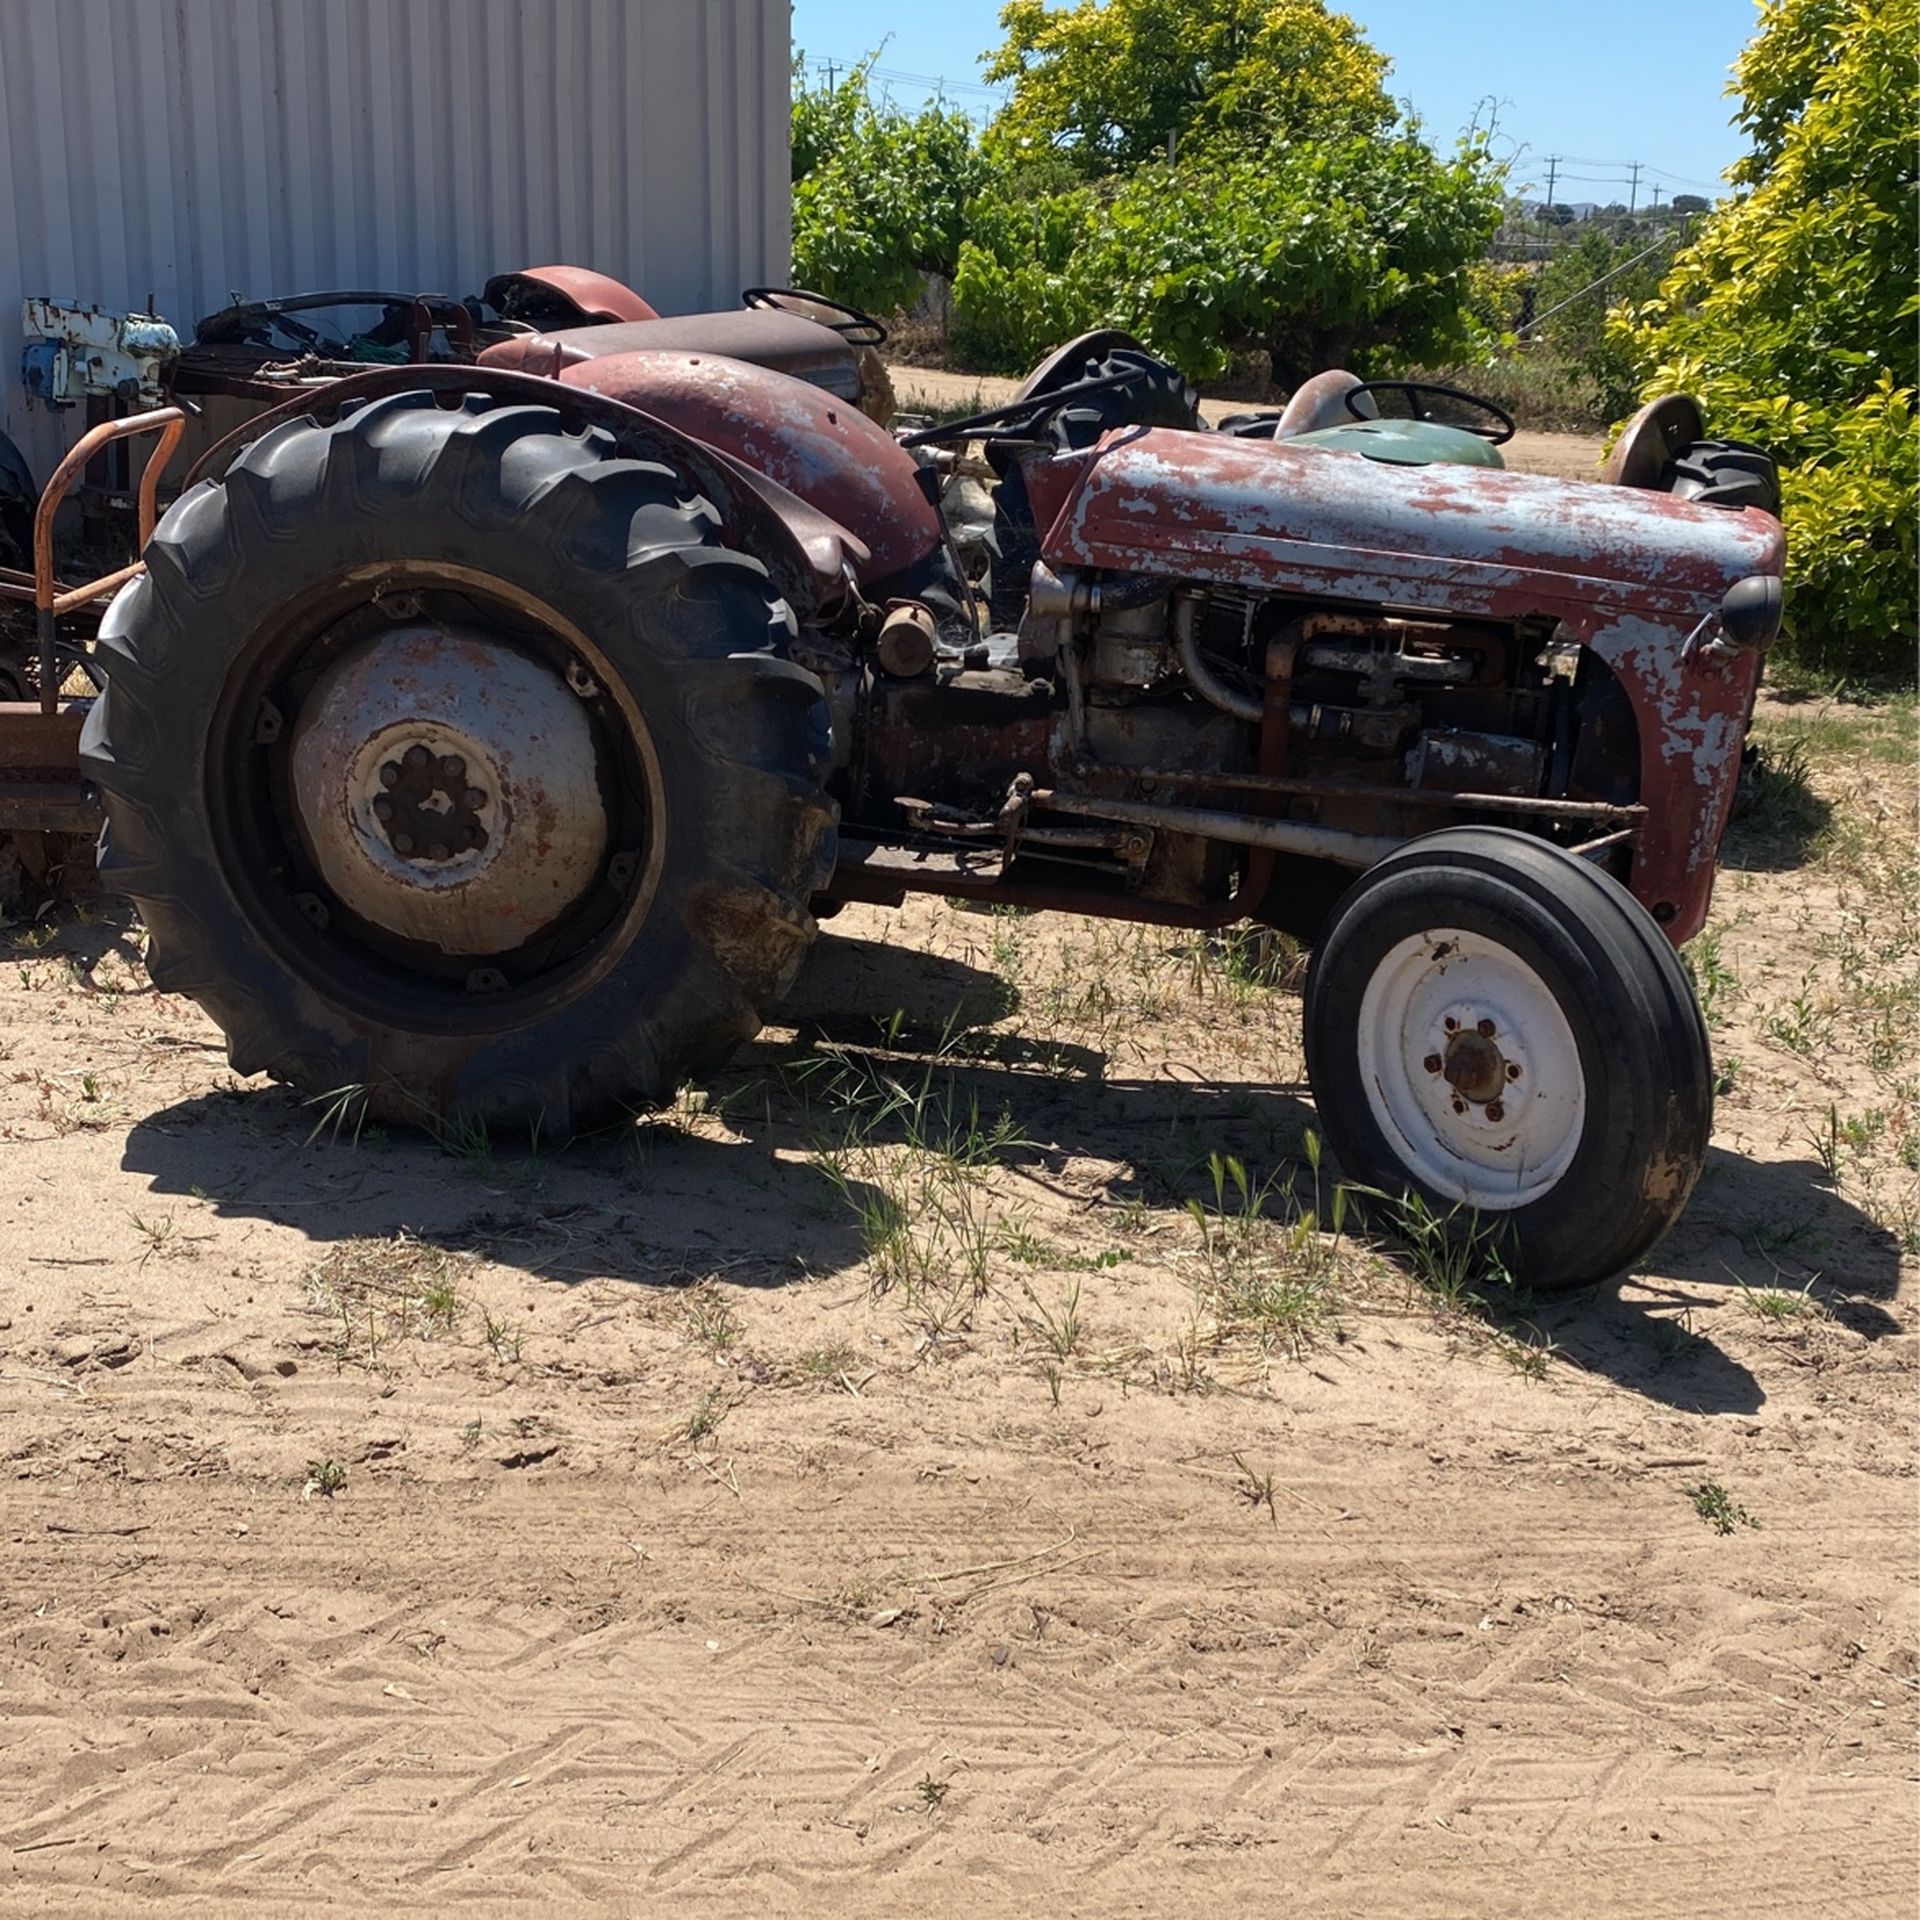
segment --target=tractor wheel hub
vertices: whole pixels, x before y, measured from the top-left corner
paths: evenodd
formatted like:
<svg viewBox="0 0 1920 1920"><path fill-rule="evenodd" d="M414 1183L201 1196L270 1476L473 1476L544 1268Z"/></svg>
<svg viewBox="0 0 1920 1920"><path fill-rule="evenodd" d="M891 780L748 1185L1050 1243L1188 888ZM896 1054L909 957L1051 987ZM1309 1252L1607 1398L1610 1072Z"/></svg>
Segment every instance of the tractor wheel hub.
<svg viewBox="0 0 1920 1920"><path fill-rule="evenodd" d="M366 638L326 669L302 706L291 747L292 786L301 841L328 888L351 913L390 933L456 954L497 954L515 949L561 919L594 885L606 852L609 833L592 730L580 701L556 672L478 629L413 623Z"/></svg>

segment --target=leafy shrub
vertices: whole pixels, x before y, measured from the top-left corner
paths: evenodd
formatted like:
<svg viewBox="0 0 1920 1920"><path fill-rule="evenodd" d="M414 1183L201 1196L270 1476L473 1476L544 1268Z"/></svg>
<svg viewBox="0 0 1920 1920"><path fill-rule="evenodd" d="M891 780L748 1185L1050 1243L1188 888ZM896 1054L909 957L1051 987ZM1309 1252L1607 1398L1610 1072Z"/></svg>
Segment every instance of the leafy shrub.
<svg viewBox="0 0 1920 1920"><path fill-rule="evenodd" d="M869 310L887 314L914 302L926 273L954 273L972 198L987 178L988 167L966 115L931 104L912 116L870 95L867 62L834 87L809 88L796 59L792 131L794 277L798 284Z"/></svg>
<svg viewBox="0 0 1920 1920"><path fill-rule="evenodd" d="M1655 299L1617 319L1617 337L1644 376L1644 394L1677 388L1700 394L1712 431L1765 444L1781 461L1790 557L1786 647L1801 665L1844 675L1913 674L1916 627L1914 587L1920 532L1916 527L1916 314L1913 213L1916 125L1920 118L1920 0L1771 0L1736 70L1740 120L1754 146L1733 175L1742 192L1715 212L1676 260Z"/></svg>

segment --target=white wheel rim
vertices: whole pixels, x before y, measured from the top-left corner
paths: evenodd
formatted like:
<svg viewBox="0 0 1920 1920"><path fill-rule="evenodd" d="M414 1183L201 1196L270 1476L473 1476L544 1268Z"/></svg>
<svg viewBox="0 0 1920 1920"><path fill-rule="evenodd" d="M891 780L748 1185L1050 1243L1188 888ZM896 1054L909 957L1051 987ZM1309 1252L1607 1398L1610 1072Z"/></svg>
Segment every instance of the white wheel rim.
<svg viewBox="0 0 1920 1920"><path fill-rule="evenodd" d="M1481 934L1442 926L1402 940L1381 959L1362 994L1358 1027L1358 1065L1373 1118L1408 1175L1448 1200L1488 1211L1511 1211L1539 1199L1563 1179L1579 1147L1586 1119L1586 1085L1577 1043L1563 1009L1545 981L1512 950Z"/></svg>

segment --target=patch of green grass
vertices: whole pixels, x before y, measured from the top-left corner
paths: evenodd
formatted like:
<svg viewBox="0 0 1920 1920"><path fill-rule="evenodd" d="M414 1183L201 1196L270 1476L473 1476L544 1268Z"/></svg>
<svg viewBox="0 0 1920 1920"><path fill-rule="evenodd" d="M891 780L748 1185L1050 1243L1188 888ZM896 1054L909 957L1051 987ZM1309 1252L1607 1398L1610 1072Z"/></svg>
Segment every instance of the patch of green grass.
<svg viewBox="0 0 1920 1920"><path fill-rule="evenodd" d="M1757 1317L1774 1324L1826 1318L1825 1308L1812 1291L1814 1282L1810 1280L1802 1288L1792 1289L1774 1287L1754 1288L1742 1283L1740 1291L1744 1307Z"/></svg>
<svg viewBox="0 0 1920 1920"><path fill-rule="evenodd" d="M821 1055L823 1070L810 1088L817 1137L813 1157L855 1218L876 1294L899 1288L910 1311L928 1310L944 1321L961 1288L975 1300L984 1294L1007 1224L993 1192L993 1178L1008 1154L1030 1145L1005 1109L990 1118L952 1072L943 1050L920 1064L917 1074L870 1055Z"/></svg>
<svg viewBox="0 0 1920 1920"><path fill-rule="evenodd" d="M1297 1358L1331 1319L1337 1307L1335 1281L1347 1210L1346 1188L1335 1187L1329 1221L1323 1230L1318 1207L1319 1139L1309 1131L1306 1148L1315 1174L1315 1205L1308 1206L1277 1175L1256 1183L1239 1157L1212 1152L1207 1163L1213 1199L1189 1198L1188 1211L1199 1233L1203 1268L1197 1287L1196 1329L1204 1327L1209 1345L1249 1340L1264 1353L1282 1350Z"/></svg>
<svg viewBox="0 0 1920 1920"><path fill-rule="evenodd" d="M1297 992L1304 982L1306 958L1302 945L1284 932L1249 923L1201 936L1188 950L1195 994L1204 994L1211 983L1221 986L1232 1003L1243 1007L1259 997L1277 992Z"/></svg>
<svg viewBox="0 0 1920 1920"><path fill-rule="evenodd" d="M1369 1202L1370 1221L1384 1229L1408 1276L1409 1291L1416 1287L1450 1310L1468 1306L1476 1294L1491 1290L1512 1293L1515 1283L1504 1254L1502 1224L1463 1204L1438 1212L1418 1193L1410 1189L1396 1195L1381 1189L1356 1187L1353 1193Z"/></svg>

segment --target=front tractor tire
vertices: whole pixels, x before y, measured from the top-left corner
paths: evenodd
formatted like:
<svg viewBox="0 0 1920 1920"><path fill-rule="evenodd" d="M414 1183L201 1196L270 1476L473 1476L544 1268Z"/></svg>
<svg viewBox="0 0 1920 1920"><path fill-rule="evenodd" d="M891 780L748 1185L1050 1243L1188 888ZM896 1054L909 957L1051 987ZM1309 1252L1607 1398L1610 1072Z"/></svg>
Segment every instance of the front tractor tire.
<svg viewBox="0 0 1920 1920"><path fill-rule="evenodd" d="M393 1121L525 1129L556 1139L662 1102L745 1040L793 976L815 929L807 902L832 871L835 814L822 789L828 727L819 683L784 656L792 618L758 561L723 545L719 515L665 464L622 456L604 431L567 432L552 408L410 393L279 426L173 506L147 547L147 571L108 610L98 646L108 685L83 734L82 761L104 796L103 882L133 898L147 925L155 984L195 998L225 1030L233 1066Z"/></svg>
<svg viewBox="0 0 1920 1920"><path fill-rule="evenodd" d="M1712 1125L1712 1073L1706 1030L1683 965L1656 923L1621 885L1592 865L1532 836L1507 829L1453 828L1415 839L1364 874L1334 909L1316 949L1306 993L1305 1034L1309 1075L1324 1128L1350 1180L1396 1199L1412 1196L1455 1237L1487 1235L1518 1285L1549 1292L1607 1279L1643 1256L1681 1215L1704 1163Z"/></svg>

